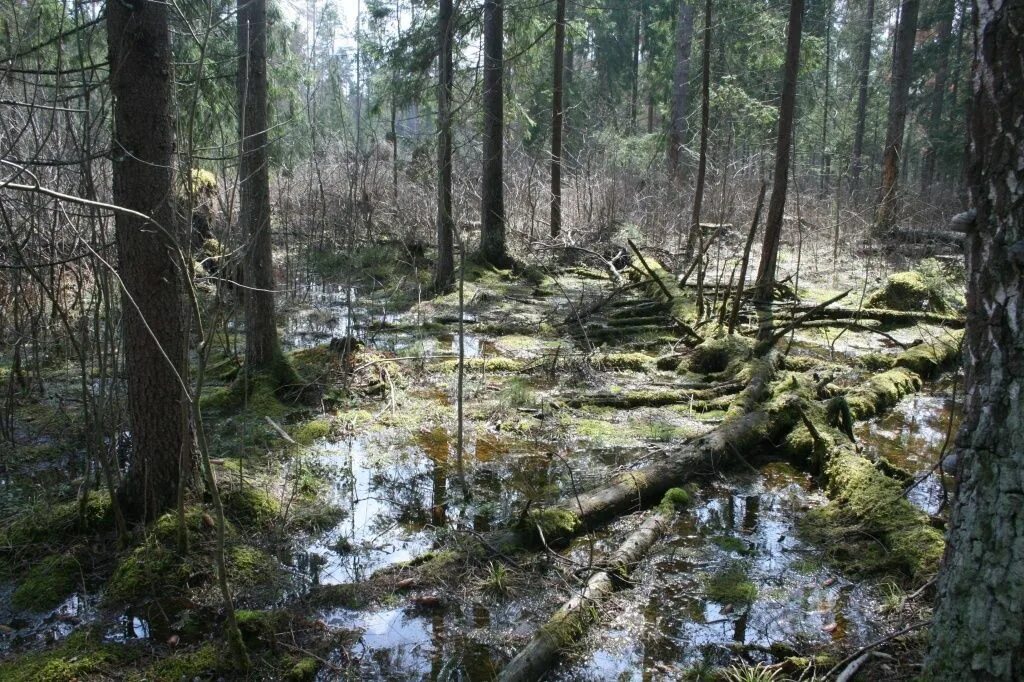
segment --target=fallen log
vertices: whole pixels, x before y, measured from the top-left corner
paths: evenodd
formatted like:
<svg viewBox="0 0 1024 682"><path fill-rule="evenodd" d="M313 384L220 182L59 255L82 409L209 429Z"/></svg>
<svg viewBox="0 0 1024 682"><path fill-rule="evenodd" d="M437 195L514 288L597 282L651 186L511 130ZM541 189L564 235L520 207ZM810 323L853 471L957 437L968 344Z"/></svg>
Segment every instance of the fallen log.
<svg viewBox="0 0 1024 682"><path fill-rule="evenodd" d="M674 388L631 390L614 393L594 393L577 395L565 400L563 404L575 408L586 406L608 407L622 409L630 409L640 407L653 407L684 404L693 404L698 411L707 411L699 408L706 406L715 399L739 393L744 387L743 383L734 381L699 389L682 389ZM719 407L729 407L727 403ZM708 409L716 409L710 405Z"/></svg>
<svg viewBox="0 0 1024 682"><path fill-rule="evenodd" d="M565 601L560 607L536 633L530 641L501 672L497 679L501 682L531 682L540 678L553 667L562 651L578 640L590 625L600 618L598 606L609 597L630 573L664 532L671 518L672 507L664 505L646 519L606 560L603 568L593 573L582 592Z"/></svg>
<svg viewBox="0 0 1024 682"><path fill-rule="evenodd" d="M883 324L902 325L921 323L933 324L945 326L952 328L962 328L965 322L963 316L919 311L903 311L875 308L857 308L846 306L840 307L829 307L818 310L808 319L855 319L859 320L870 319L879 321ZM794 307L789 307L787 311L797 314L809 312L818 306L806 304L801 304Z"/></svg>

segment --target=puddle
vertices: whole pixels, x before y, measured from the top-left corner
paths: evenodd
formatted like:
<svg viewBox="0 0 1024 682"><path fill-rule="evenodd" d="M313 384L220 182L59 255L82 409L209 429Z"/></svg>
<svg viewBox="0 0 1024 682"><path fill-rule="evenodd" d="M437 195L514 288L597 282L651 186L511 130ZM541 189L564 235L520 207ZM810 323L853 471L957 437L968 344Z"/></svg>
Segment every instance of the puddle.
<svg viewBox="0 0 1024 682"><path fill-rule="evenodd" d="M817 552L797 538L795 523L803 508L824 502L806 477L781 464L769 464L758 476L710 489L693 512L681 517L668 537L635 575L637 589L621 593L613 602L605 622L587 638L583 654L563 667L556 680L645 680L655 676L677 674L706 660L720 665L735 661L736 647L757 658L759 649L781 641L807 649L837 641L855 645L876 636L880 596L871 588L852 584L820 563ZM719 601L728 588L714 589L722 576L735 576L741 594L757 594L748 604L746 597L731 605Z"/></svg>
<svg viewBox="0 0 1024 682"><path fill-rule="evenodd" d="M93 621L98 615L97 608L99 597L73 594L52 610L42 613L23 612L11 613L10 608L10 598L13 586L0 591L0 620L9 630L0 631L0 653L9 651L30 649L49 644L64 639L83 625Z"/></svg>
<svg viewBox="0 0 1024 682"><path fill-rule="evenodd" d="M447 495L447 476L438 472L445 464L436 464L416 446L390 446L364 439L350 439L321 445L315 455L316 461L333 476L328 494L331 502L344 508L347 515L338 526L315 540L295 556L295 565L305 573L311 584L340 584L364 580L379 568L411 559L431 548L432 538L427 528L433 522L444 523L444 519L431 514L431 510L444 507Z"/></svg>
<svg viewBox="0 0 1024 682"><path fill-rule="evenodd" d="M950 441L946 453L951 452L962 415L962 392L958 395L954 411L952 382L948 380L936 385L930 385L922 392L909 396L880 418L856 426L855 434L868 455L883 456L922 480L908 493L908 500L929 514L938 514L943 498L942 483L937 473L931 471L939 457L949 429L951 414L953 419Z"/></svg>

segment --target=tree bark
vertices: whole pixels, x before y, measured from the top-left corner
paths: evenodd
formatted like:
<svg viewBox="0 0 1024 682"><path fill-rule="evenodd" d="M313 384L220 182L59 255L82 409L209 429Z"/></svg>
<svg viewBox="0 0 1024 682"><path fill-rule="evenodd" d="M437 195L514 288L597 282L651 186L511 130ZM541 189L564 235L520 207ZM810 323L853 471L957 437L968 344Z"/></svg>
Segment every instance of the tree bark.
<svg viewBox="0 0 1024 682"><path fill-rule="evenodd" d="M761 257L755 288L755 299L762 303L770 303L773 299L773 293L777 263L777 259L787 193L790 155L792 143L796 93L804 6L804 0L791 0L787 34L787 43L782 94L780 105L773 187L768 210Z"/></svg>
<svg viewBox="0 0 1024 682"><path fill-rule="evenodd" d="M686 113L687 113L689 77L693 27L693 11L688 0L679 0L679 8L676 29L676 52L672 94L671 115L668 144L668 162L670 174L677 175L679 171L681 150L687 132Z"/></svg>
<svg viewBox="0 0 1024 682"><path fill-rule="evenodd" d="M696 246L704 247L698 243L701 239L701 228L700 223L706 174L710 108L710 67L712 0L705 0L705 23L703 33L701 98L701 122L698 167L691 214L690 228L684 253L686 259L690 259ZM703 257L703 247L697 253L698 263L698 318L702 315L703 310L701 293L702 273L700 269Z"/></svg>
<svg viewBox="0 0 1024 682"><path fill-rule="evenodd" d="M564 69L566 0L557 0L556 8L552 103L551 158L551 179L550 230L551 238L560 236L562 219L561 200L562 189L561 184L563 120L564 114L563 89Z"/></svg>
<svg viewBox="0 0 1024 682"><path fill-rule="evenodd" d="M127 517L150 521L175 504L180 480L189 481L194 467L185 383L188 335L184 288L187 275L181 250L188 238L174 211L174 172L175 142L171 108L173 75L167 5L157 2L107 3L107 25L111 89L115 99L114 114L113 194L115 204L152 217L150 221L122 212L114 213L119 271L123 286L123 330L128 403L132 437L132 457L120 492Z"/></svg>
<svg viewBox="0 0 1024 682"><path fill-rule="evenodd" d="M908 108L910 79L920 0L903 0L894 48L887 131L882 163L882 174L874 224L875 235L885 235L894 228L897 219L898 203L897 199L899 172Z"/></svg>
<svg viewBox="0 0 1024 682"><path fill-rule="evenodd" d="M503 76L503 0L487 0L484 4L484 63L483 86L484 123L482 188L481 195L481 254L486 261L498 267L508 266L508 256L506 251L503 158L504 105Z"/></svg>
<svg viewBox="0 0 1024 682"><path fill-rule="evenodd" d="M851 191L855 191L859 188L860 176L863 166L862 156L866 124L866 119L869 91L869 78L872 48L873 25L875 0L866 0L864 15L864 31L862 35L862 40L858 73L858 97L855 118L855 130L851 156L850 173L851 180L850 185Z"/></svg>
<svg viewBox="0 0 1024 682"><path fill-rule="evenodd" d="M452 156L451 103L454 75L452 47L453 37L453 0L440 0L438 18L439 51L438 62L438 111L437 115L438 137L438 194L437 217L437 242L438 256L433 287L440 292L450 289L454 278L454 221L452 211Z"/></svg>
<svg viewBox="0 0 1024 682"><path fill-rule="evenodd" d="M246 360L249 371L277 371L284 361L276 328L274 296L275 281L273 271L268 152L268 137L266 35L266 0L239 0L237 7L237 29L238 59L237 86L240 151L239 174L239 219L242 230L248 237L244 274L245 282Z"/></svg>
<svg viewBox="0 0 1024 682"><path fill-rule="evenodd" d="M953 505L947 548L939 579L930 650L925 663L924 678L931 680L1018 680L1024 678L1024 532L1021 475L1024 467L1024 345L1024 192L1024 47L1019 39L1024 29L1024 3L1020 0L974 0L975 47L969 149L969 186L977 218L967 240L968 320L965 335L965 418L957 439L958 492Z"/></svg>
<svg viewBox="0 0 1024 682"><path fill-rule="evenodd" d="M954 0L945 0L940 9L941 15L938 19L937 41L939 45L939 60L935 71L928 125L928 141L923 153L923 160L921 176L921 192L925 192L933 183L936 165L936 137L940 135L945 102L949 69L949 58L953 17L955 11Z"/></svg>

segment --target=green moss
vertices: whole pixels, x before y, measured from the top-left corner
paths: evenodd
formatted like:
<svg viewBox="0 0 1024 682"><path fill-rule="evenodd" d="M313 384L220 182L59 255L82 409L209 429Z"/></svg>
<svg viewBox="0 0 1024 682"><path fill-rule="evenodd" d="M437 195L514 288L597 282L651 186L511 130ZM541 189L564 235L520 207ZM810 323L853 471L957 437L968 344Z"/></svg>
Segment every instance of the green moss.
<svg viewBox="0 0 1024 682"><path fill-rule="evenodd" d="M892 369L895 365L896 359L894 356L882 353L875 353L873 352L858 356L857 361L864 368L871 371L884 371Z"/></svg>
<svg viewBox="0 0 1024 682"><path fill-rule="evenodd" d="M505 357L487 357L485 358L469 358L464 360L464 368L469 371L503 372L513 373L522 371L526 365L523 361ZM458 360L447 360L437 364L438 370L444 372L455 372L458 368Z"/></svg>
<svg viewBox="0 0 1024 682"><path fill-rule="evenodd" d="M231 487L221 493L222 502L227 516L240 525L249 526L264 526L270 524L280 516L281 512L280 501L265 491L249 485Z"/></svg>
<svg viewBox="0 0 1024 682"><path fill-rule="evenodd" d="M214 677L220 672L227 672L228 658L227 652L222 650L212 643L206 643L196 649L189 651L174 652L168 657L152 665L145 676L146 680L153 680L157 682L191 682L196 679L209 679Z"/></svg>
<svg viewBox="0 0 1024 682"><path fill-rule="evenodd" d="M931 290L921 275L916 272L910 271L895 273L889 276L881 288L872 293L866 301L866 307L905 311L926 311L942 313L946 312L946 306L941 297Z"/></svg>
<svg viewBox="0 0 1024 682"><path fill-rule="evenodd" d="M548 507L541 509L531 509L528 524L530 528L538 526L550 542L550 538L570 536L580 527L582 523L578 515L570 510L560 507Z"/></svg>
<svg viewBox="0 0 1024 682"><path fill-rule="evenodd" d="M900 354L895 361L896 366L913 372L923 378L932 378L947 368L959 361L963 332L959 331L950 333L942 338L920 344Z"/></svg>
<svg viewBox="0 0 1024 682"><path fill-rule="evenodd" d="M718 339L708 339L694 349L688 358L685 366L689 371L699 374L715 374L737 369L751 357L752 347L750 342L746 338L738 336L728 336Z"/></svg>
<svg viewBox="0 0 1024 682"><path fill-rule="evenodd" d="M209 388L200 399L200 407L205 410L229 411L235 409L244 409L256 415L261 419L265 416L280 417L288 411L278 398L276 391L281 382L273 377L265 374L256 374L247 378L243 375L226 387Z"/></svg>
<svg viewBox="0 0 1024 682"><path fill-rule="evenodd" d="M625 370L639 372L650 372L654 364L654 359L646 354L640 353L609 353L596 355L592 363L597 367L609 370Z"/></svg>
<svg viewBox="0 0 1024 682"><path fill-rule="evenodd" d="M705 592L709 599L722 604L739 605L752 603L757 596L757 588L748 578L749 568L748 563L741 561L730 562L722 571L705 577L704 582Z"/></svg>
<svg viewBox="0 0 1024 682"><path fill-rule="evenodd" d="M128 652L122 647L102 643L94 633L83 630L72 634L64 642L53 648L29 653L0 662L0 678L6 682L65 682L93 678L103 678L114 665L125 662Z"/></svg>
<svg viewBox="0 0 1024 682"><path fill-rule="evenodd" d="M246 545L237 545L229 550L227 559L228 577L233 585L244 588L249 588L274 582L280 574L278 562L269 554L257 548Z"/></svg>
<svg viewBox="0 0 1024 682"><path fill-rule="evenodd" d="M942 533L931 526L928 517L904 498L902 484L881 471L871 462L844 446L832 456L827 467L828 489L832 500L825 507L811 511L800 525L810 539L828 548L831 557L845 569L856 574L887 575L903 582L919 584L935 574L944 549Z"/></svg>
<svg viewBox="0 0 1024 682"><path fill-rule="evenodd" d="M902 367L897 368L874 376L862 383L846 395L846 401L854 419L863 420L896 405L903 397L920 389L921 381L917 374Z"/></svg>
<svg viewBox="0 0 1024 682"><path fill-rule="evenodd" d="M737 537L720 535L711 538L711 542L721 549L727 552L731 552L741 554L747 554L750 549L746 542Z"/></svg>
<svg viewBox="0 0 1024 682"><path fill-rule="evenodd" d="M77 560L70 555L51 555L31 567L12 595L12 605L18 609L41 611L54 608L78 587L81 573L81 569Z"/></svg>
<svg viewBox="0 0 1024 682"><path fill-rule="evenodd" d="M292 428L291 434L295 441L301 445L310 445L319 439L328 437L331 433L331 422L325 419L314 419Z"/></svg>
<svg viewBox="0 0 1024 682"><path fill-rule="evenodd" d="M692 494L687 490L680 487L674 487L666 491L659 505L659 509L664 513L671 513L685 508L689 506L692 500Z"/></svg>
<svg viewBox="0 0 1024 682"><path fill-rule="evenodd" d="M191 562L180 557L172 550L151 540L133 550L119 562L107 585L105 599L111 603L130 603L156 596L176 596L183 592L193 574Z"/></svg>
<svg viewBox="0 0 1024 682"><path fill-rule="evenodd" d="M367 591L368 585L364 582L354 584L318 585L311 589L306 601L313 606L321 608L336 608L359 609L365 607L369 602Z"/></svg>
<svg viewBox="0 0 1024 682"><path fill-rule="evenodd" d="M321 665L319 660L315 658L307 656L302 658L292 666L286 674L285 679L289 682L310 682L315 679Z"/></svg>
<svg viewBox="0 0 1024 682"><path fill-rule="evenodd" d="M32 506L10 520L5 527L0 528L0 547L18 547L21 551L29 550L36 546L45 551L48 546L70 546L77 535L89 536L113 528L113 512L109 495L103 491L91 491L83 514L79 502L75 500L61 503L42 503ZM29 551L29 557L35 553Z"/></svg>

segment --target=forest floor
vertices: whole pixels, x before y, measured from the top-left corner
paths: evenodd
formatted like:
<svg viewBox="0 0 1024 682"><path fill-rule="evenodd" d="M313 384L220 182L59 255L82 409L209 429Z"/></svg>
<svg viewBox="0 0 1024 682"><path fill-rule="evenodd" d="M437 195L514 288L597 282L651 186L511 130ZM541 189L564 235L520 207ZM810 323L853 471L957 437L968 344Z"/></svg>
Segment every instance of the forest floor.
<svg viewBox="0 0 1024 682"><path fill-rule="evenodd" d="M467 264L464 291L464 416L461 455L457 422L459 293L421 299L421 272L382 249L364 259L383 270L347 282L319 276L282 312L289 359L311 388L301 403L282 398L259 380L238 378L242 339L228 324L219 335L202 404L229 522L229 576L256 679L492 680L545 629L553 613L607 565L602 560L656 513L664 515L658 542L616 577L616 588L561 634L557 657L544 663L551 679L825 679L859 659L865 679L910 679L916 674L926 630L948 483L936 470L957 421L955 363L960 292L933 260L886 280L885 264L809 271L777 308L777 325L849 289L837 307L911 311L906 315L839 314L781 335L774 353L722 337L717 312L693 334L693 287L682 288L649 256L671 299L636 261L618 284L603 269L566 264L514 273ZM40 372L44 389L16 395L15 444L1 460L0 680L232 678L222 634L223 608L213 579L211 506L197 495L186 512L192 543L186 555L176 552L174 514L119 545L95 470L83 460L81 409L73 399L81 375L56 356ZM664 464L740 422L746 413L763 413L768 424L728 455L670 482L637 482L635 504L593 523L574 503L583 493ZM851 410L854 448L831 409L837 398ZM676 488L670 510L644 491ZM874 641L907 630L865 656L850 656ZM928 367L906 360L916 349L932 349ZM744 309L739 331L752 333L758 320ZM743 404L766 365L765 389ZM710 287L711 310L721 310L720 288ZM83 508L75 496L95 486Z"/></svg>

